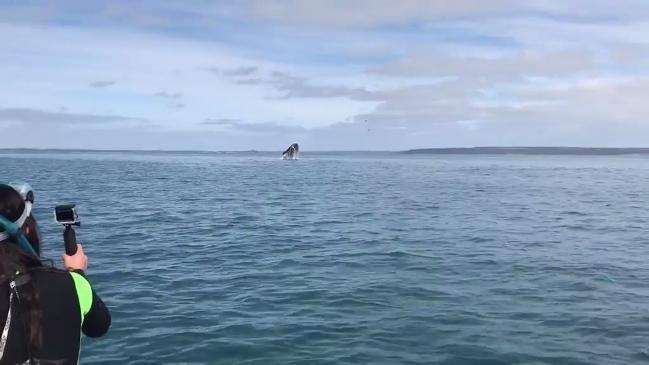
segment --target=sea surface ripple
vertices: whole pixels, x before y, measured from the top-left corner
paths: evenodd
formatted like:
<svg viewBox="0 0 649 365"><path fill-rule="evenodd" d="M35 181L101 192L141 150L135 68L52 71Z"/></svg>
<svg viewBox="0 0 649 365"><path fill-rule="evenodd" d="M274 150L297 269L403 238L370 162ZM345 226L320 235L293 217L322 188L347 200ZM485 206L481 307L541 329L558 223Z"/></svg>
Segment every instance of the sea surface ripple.
<svg viewBox="0 0 649 365"><path fill-rule="evenodd" d="M649 160L640 156L403 156L396 154L304 154L300 161L281 161L274 154L253 154L4 152L0 161L4 180L27 180L36 190L36 216L42 223L47 255L58 261L62 251L61 230L51 220L54 204L77 202L83 223L79 235L90 258L89 278L112 310L114 324L107 338L83 341L82 364L507 364L630 364L649 363Z"/></svg>

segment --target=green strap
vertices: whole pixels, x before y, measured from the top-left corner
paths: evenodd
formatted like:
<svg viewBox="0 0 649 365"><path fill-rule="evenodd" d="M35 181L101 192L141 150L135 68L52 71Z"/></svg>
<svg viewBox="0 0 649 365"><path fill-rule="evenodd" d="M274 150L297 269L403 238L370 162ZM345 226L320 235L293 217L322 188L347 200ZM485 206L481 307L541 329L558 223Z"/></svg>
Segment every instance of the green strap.
<svg viewBox="0 0 649 365"><path fill-rule="evenodd" d="M81 275L75 272L70 272L74 282L79 302L81 314L81 324L83 324L85 316L90 311L92 304L92 289L88 281Z"/></svg>

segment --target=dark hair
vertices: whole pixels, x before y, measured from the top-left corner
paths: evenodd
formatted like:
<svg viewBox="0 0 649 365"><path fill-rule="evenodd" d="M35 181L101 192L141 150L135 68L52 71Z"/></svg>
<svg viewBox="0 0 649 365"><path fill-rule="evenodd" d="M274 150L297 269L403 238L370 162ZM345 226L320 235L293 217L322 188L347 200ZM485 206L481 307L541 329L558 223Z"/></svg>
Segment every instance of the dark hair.
<svg viewBox="0 0 649 365"><path fill-rule="evenodd" d="M0 285L7 286L15 279L18 273L26 273L42 268L42 264L39 258L25 252L14 240L10 238L0 243ZM31 280L21 287L19 292L21 303L24 303L26 311L29 317L29 325L27 329L29 333L29 340L32 349L31 353L40 349L42 342L42 331L41 327L42 313L38 296ZM25 203L20 194L10 187L5 185L0 185L0 215L13 222L20 217L25 208ZM30 215L23 226L23 231L37 253L40 251L40 239L36 220Z"/></svg>

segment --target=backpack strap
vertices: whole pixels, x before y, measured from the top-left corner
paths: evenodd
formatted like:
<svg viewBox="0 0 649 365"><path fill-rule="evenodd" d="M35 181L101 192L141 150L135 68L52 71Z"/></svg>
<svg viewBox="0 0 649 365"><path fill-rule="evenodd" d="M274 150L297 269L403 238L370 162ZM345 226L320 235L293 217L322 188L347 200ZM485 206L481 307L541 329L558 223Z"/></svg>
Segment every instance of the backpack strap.
<svg viewBox="0 0 649 365"><path fill-rule="evenodd" d="M18 289L31 281L31 277L28 273L22 274L19 273L9 284L10 289L9 306L4 327L0 336L0 361L3 357L5 348L11 326L12 318L12 310L14 306L14 301L17 301L20 305L20 297ZM27 339L28 359L31 359L31 351L29 341ZM19 306L19 314L21 308ZM27 329L25 326L25 332Z"/></svg>

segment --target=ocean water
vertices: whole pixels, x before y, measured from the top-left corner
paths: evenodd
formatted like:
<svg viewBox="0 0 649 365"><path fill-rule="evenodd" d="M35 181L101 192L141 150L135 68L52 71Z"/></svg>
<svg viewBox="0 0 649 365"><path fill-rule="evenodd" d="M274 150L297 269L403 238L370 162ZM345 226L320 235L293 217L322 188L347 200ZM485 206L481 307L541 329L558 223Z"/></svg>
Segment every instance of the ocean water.
<svg viewBox="0 0 649 365"><path fill-rule="evenodd" d="M649 363L649 158L640 156L404 156L397 154L304 154L300 161L281 161L275 154L107 153L29 153L4 151L0 162L3 180L26 180L36 189L36 215L43 227L46 255L58 260L63 250L61 231L52 221L52 208L57 203L77 202L83 225L78 233L90 258L89 278L112 310L114 327L104 339L83 341L82 364L441 364L634 364Z"/></svg>

